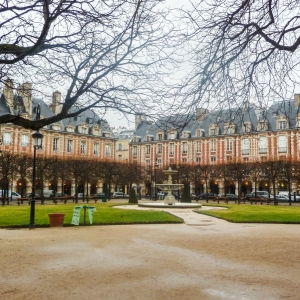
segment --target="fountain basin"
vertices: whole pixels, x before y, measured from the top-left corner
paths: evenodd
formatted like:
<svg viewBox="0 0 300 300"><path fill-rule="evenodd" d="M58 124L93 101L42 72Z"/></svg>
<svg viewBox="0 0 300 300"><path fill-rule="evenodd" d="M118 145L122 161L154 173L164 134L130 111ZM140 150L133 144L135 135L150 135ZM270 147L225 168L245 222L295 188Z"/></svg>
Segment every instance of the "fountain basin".
<svg viewBox="0 0 300 300"><path fill-rule="evenodd" d="M167 205L162 202L147 202L143 203L138 203L138 206L142 207L157 208L165 209L180 208L192 208L192 209L201 207L202 205L199 203L192 203L176 202L176 203L171 205Z"/></svg>
<svg viewBox="0 0 300 300"><path fill-rule="evenodd" d="M172 190L170 191L178 190L182 189L184 185L182 184L156 184L157 187L162 190L165 191Z"/></svg>

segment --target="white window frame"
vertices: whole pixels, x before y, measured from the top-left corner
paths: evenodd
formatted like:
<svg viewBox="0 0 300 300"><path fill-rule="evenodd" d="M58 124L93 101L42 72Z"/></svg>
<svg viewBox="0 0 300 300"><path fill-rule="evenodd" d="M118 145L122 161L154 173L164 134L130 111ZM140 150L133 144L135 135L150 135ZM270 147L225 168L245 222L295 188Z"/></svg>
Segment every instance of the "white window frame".
<svg viewBox="0 0 300 300"><path fill-rule="evenodd" d="M26 148L29 144L29 141L28 134L22 134L21 137L21 146L26 146Z"/></svg>
<svg viewBox="0 0 300 300"><path fill-rule="evenodd" d="M183 154L187 154L188 151L188 147L187 142L182 142L182 152Z"/></svg>
<svg viewBox="0 0 300 300"><path fill-rule="evenodd" d="M53 151L58 152L59 151L58 147L59 143L59 138L55 137L53 139Z"/></svg>
<svg viewBox="0 0 300 300"><path fill-rule="evenodd" d="M120 143L118 145L118 150L123 150L123 145L124 144Z"/></svg>
<svg viewBox="0 0 300 300"><path fill-rule="evenodd" d="M133 146L132 151L132 155L136 156L137 154L137 146Z"/></svg>
<svg viewBox="0 0 300 300"><path fill-rule="evenodd" d="M174 155L175 151L175 144L174 143L170 143L169 146L169 153L170 155Z"/></svg>
<svg viewBox="0 0 300 300"><path fill-rule="evenodd" d="M94 151L93 149L94 155L99 155L99 143L94 143Z"/></svg>
<svg viewBox="0 0 300 300"><path fill-rule="evenodd" d="M278 138L278 152L281 153L286 153L287 151L287 136L283 135L279 135Z"/></svg>
<svg viewBox="0 0 300 300"><path fill-rule="evenodd" d="M146 155L152 154L151 153L151 149L150 145L146 145L145 147L145 151Z"/></svg>
<svg viewBox="0 0 300 300"><path fill-rule="evenodd" d="M287 121L285 120L281 120L279 121L278 122L278 128L281 129L286 129Z"/></svg>
<svg viewBox="0 0 300 300"><path fill-rule="evenodd" d="M266 154L268 149L268 142L267 137L260 137L259 142L259 153Z"/></svg>
<svg viewBox="0 0 300 300"><path fill-rule="evenodd" d="M233 149L233 139L231 138L227 138L226 141L226 151L232 151Z"/></svg>
<svg viewBox="0 0 300 300"><path fill-rule="evenodd" d="M72 153L73 151L73 140L68 140L67 143L67 151L68 153Z"/></svg>
<svg viewBox="0 0 300 300"><path fill-rule="evenodd" d="M80 148L80 152L81 154L85 154L86 152L86 141L81 141Z"/></svg>
<svg viewBox="0 0 300 300"><path fill-rule="evenodd" d="M157 152L158 154L162 154L162 144L157 144Z"/></svg>
<svg viewBox="0 0 300 300"><path fill-rule="evenodd" d="M215 139L211 140L210 141L210 152L216 152L216 144L217 144Z"/></svg>
<svg viewBox="0 0 300 300"><path fill-rule="evenodd" d="M112 145L109 144L105 145L105 155L106 157L110 157L111 155L111 146Z"/></svg>
<svg viewBox="0 0 300 300"><path fill-rule="evenodd" d="M196 153L201 153L201 141L196 141Z"/></svg>
<svg viewBox="0 0 300 300"><path fill-rule="evenodd" d="M11 132L5 132L3 137L3 141L4 145L10 145L11 143Z"/></svg>
<svg viewBox="0 0 300 300"><path fill-rule="evenodd" d="M242 155L249 155L250 153L250 143L249 138L243 138L241 142L242 146L241 144L242 148Z"/></svg>

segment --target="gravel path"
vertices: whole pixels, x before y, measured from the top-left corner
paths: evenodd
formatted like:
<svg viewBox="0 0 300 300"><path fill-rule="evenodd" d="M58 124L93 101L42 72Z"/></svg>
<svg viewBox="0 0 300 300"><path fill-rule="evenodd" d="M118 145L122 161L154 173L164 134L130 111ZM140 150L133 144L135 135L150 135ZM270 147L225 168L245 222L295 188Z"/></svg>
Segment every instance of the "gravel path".
<svg viewBox="0 0 300 300"><path fill-rule="evenodd" d="M283 299L296 300L300 299L300 242L299 225L232 224L225 221L179 209L172 212L185 220L185 224L165 225L139 225L78 227L8 230L0 230L1 257L0 262L0 299L32 299L64 299L145 300L168 299L173 300L198 299L196 300L217 299L255 300L260 299Z"/></svg>

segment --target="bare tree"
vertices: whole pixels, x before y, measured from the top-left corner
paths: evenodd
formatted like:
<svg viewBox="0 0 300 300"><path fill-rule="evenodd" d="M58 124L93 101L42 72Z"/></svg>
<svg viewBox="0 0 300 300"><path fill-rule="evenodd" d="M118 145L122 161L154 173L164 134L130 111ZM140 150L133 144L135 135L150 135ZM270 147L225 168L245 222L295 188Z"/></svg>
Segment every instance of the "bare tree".
<svg viewBox="0 0 300 300"><path fill-rule="evenodd" d="M299 11L299 1L293 0L288 1L280 0L245 0L241 1L231 0L220 1L216 0L195 0L190 11L182 11L182 16L186 23L186 33L183 37L190 42L189 50L192 69L184 90L191 103L200 107L211 106L214 104L235 107L249 100L255 100L257 105L263 108L270 101L285 99L293 93L298 79L297 73L299 69L300 24Z"/></svg>
<svg viewBox="0 0 300 300"><path fill-rule="evenodd" d="M12 85L8 78L14 81L14 87L26 81L32 83L22 92L44 97L54 89L62 90L62 99L57 99L57 103L62 105L61 112L54 116L35 121L27 119L19 113L15 116L14 112L0 116L0 124L8 122L28 128L37 129L65 118L74 116L87 109L98 108L103 116L108 109L115 109L121 112L131 114L141 110L155 112L155 103L159 104L167 98L167 89L163 78L171 72L176 63L172 54L178 44L175 39L176 31L164 8L160 7L160 0L115 1L81 0L76 1L66 0L40 1L0 0L0 80L5 85Z"/></svg>

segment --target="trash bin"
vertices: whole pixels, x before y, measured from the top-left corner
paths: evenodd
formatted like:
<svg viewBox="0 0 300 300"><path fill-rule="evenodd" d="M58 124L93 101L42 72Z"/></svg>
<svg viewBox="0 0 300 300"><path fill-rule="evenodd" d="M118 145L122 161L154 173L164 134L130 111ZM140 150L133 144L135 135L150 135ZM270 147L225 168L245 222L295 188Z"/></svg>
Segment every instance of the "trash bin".
<svg viewBox="0 0 300 300"><path fill-rule="evenodd" d="M63 227L65 213L50 213L48 214L50 222L50 227Z"/></svg>
<svg viewBox="0 0 300 300"><path fill-rule="evenodd" d="M106 197L103 197L102 200L102 202L107 202L107 201Z"/></svg>

